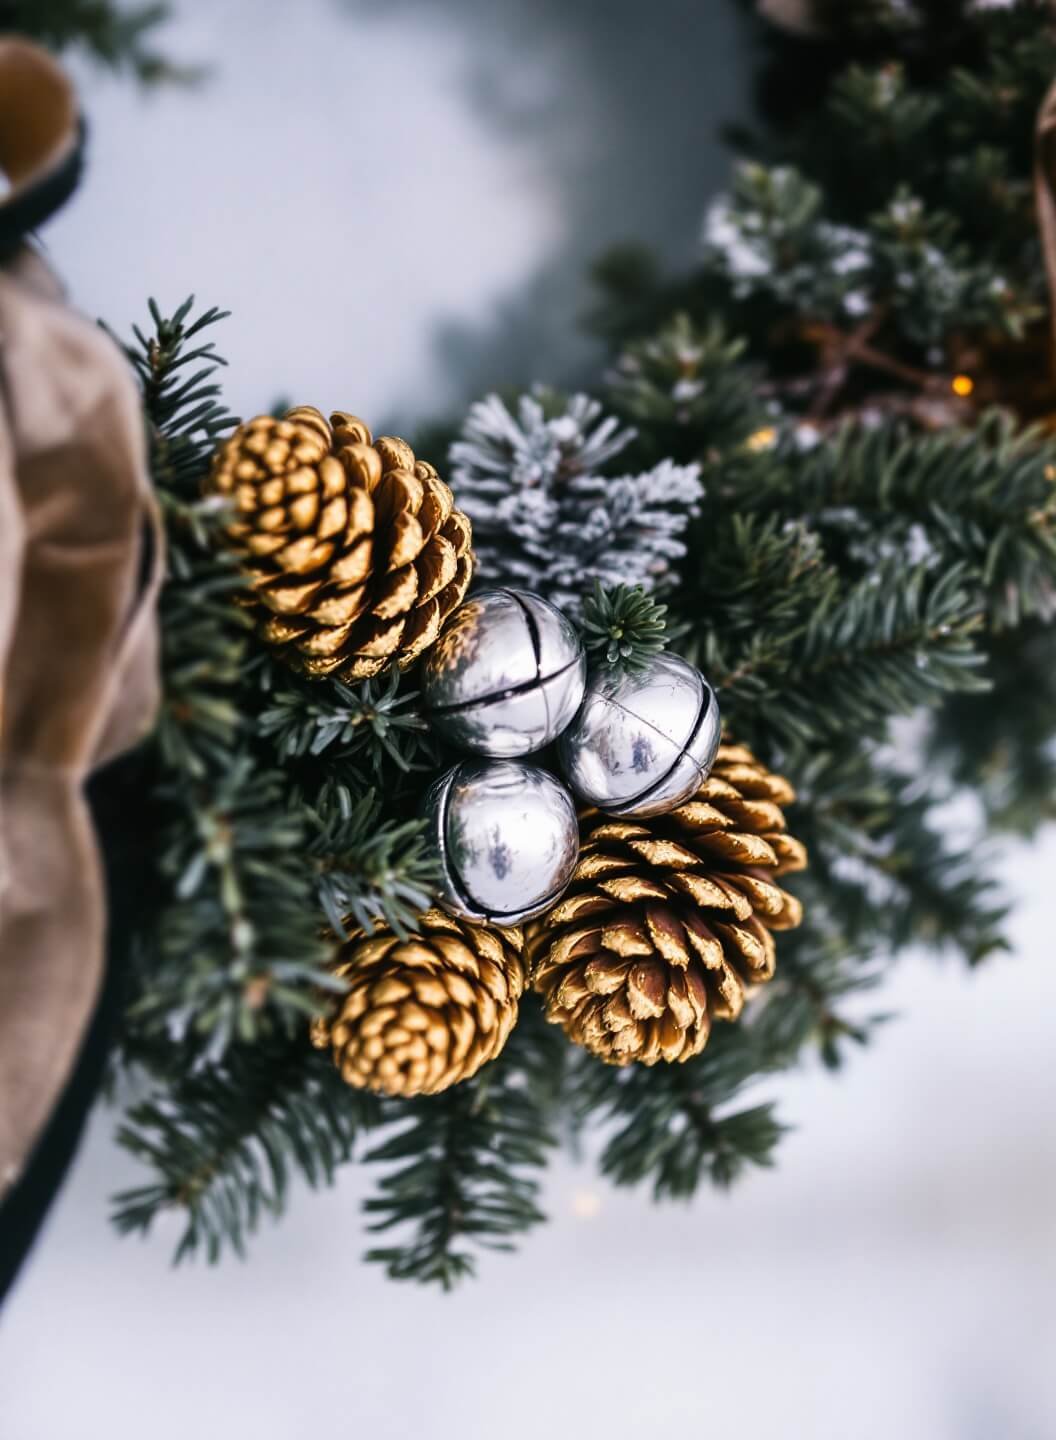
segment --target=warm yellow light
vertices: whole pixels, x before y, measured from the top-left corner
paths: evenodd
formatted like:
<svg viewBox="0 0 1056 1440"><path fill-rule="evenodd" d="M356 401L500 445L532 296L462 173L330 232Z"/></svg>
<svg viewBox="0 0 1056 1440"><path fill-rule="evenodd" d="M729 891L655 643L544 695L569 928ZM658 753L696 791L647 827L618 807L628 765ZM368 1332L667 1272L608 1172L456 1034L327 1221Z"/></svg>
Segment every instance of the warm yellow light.
<svg viewBox="0 0 1056 1440"><path fill-rule="evenodd" d="M596 1217L601 1209L601 1199L597 1192L583 1188L578 1188L572 1196L572 1212L579 1219L591 1219Z"/></svg>
<svg viewBox="0 0 1056 1440"><path fill-rule="evenodd" d="M963 374L958 374L951 382L951 387L955 394L960 397L965 398L969 396L973 393L975 387L974 382L970 376Z"/></svg>
<svg viewBox="0 0 1056 1440"><path fill-rule="evenodd" d="M777 441L777 432L774 426L766 426L759 429L749 436L745 443L749 450L758 452L772 448Z"/></svg>

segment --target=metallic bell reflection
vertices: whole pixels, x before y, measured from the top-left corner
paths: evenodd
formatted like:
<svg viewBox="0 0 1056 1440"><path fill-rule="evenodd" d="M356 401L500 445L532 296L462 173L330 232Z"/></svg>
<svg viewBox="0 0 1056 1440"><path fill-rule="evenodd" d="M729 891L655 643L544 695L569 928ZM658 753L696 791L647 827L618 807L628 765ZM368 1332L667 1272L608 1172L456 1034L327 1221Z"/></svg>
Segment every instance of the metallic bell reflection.
<svg viewBox="0 0 1056 1440"><path fill-rule="evenodd" d="M603 673L589 684L581 710L558 744L562 770L578 798L622 819L663 814L689 799L709 773L720 741L721 723L715 693L697 669L678 656L662 653L652 657L645 669L623 674Z"/></svg>
<svg viewBox="0 0 1056 1440"><path fill-rule="evenodd" d="M513 926L541 914L560 897L570 881L578 857L579 831L574 801L559 781L542 769L514 762L469 760L451 768L430 787L423 804L429 832L438 849L441 863L441 905L452 914L471 921Z"/></svg>
<svg viewBox="0 0 1056 1440"><path fill-rule="evenodd" d="M458 747L495 758L513 758L534 752L556 739L575 715L585 690L586 666L582 644L574 626L555 606L530 592L513 589L482 591L461 605L424 661L421 679L423 703L434 729Z"/></svg>

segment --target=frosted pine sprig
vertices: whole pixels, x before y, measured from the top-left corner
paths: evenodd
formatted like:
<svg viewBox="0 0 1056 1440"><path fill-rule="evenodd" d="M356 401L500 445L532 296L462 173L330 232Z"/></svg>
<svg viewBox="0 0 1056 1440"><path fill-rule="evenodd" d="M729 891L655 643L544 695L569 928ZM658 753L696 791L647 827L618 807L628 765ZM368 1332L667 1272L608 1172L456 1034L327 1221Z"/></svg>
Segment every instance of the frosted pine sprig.
<svg viewBox="0 0 1056 1440"><path fill-rule="evenodd" d="M597 581L608 588L622 583L661 592L675 583L686 548L683 533L703 493L698 467L665 460L646 471L613 476L602 472L633 441L636 431L603 414L600 402L581 394L563 398L537 391L519 398L515 414L494 394L470 408L460 439L451 447L452 483L461 506L473 521L478 580L492 584L512 584L535 590L576 615Z"/></svg>

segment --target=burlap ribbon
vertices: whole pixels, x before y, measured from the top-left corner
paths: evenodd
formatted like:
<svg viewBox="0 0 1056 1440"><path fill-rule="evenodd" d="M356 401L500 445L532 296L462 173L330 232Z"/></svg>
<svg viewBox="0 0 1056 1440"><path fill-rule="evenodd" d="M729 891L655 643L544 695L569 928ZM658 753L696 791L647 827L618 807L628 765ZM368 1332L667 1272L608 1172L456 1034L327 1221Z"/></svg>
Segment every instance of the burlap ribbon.
<svg viewBox="0 0 1056 1440"><path fill-rule="evenodd" d="M1051 322L1056 340L1056 81L1048 91L1038 113L1035 136L1034 186L1037 218L1048 286Z"/></svg>
<svg viewBox="0 0 1056 1440"><path fill-rule="evenodd" d="M0 1195L16 1179L72 1068L103 972L105 920L101 868L83 792L85 774L146 734L155 712L158 692L155 604L160 575L161 540L157 512L149 487L139 395L123 355L99 329L66 306L54 277L35 255L23 249L0 271L0 1050ZM53 189L74 144L76 107L64 75L44 53L19 41L0 40L0 159L19 203L32 191L37 164ZM151 572L143 576L144 544L150 544Z"/></svg>

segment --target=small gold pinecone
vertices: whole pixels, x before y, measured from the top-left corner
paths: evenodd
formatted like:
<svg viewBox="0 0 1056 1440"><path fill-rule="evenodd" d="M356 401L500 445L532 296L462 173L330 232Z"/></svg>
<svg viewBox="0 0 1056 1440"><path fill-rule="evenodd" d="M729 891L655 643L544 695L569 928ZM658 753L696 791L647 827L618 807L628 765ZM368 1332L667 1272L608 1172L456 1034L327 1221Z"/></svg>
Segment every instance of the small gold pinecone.
<svg viewBox="0 0 1056 1440"><path fill-rule="evenodd" d="M355 417L337 411L328 422L315 408L302 405L279 420L262 415L240 426L219 448L212 468L211 489L232 499L236 517L227 532L252 585L263 638L297 668L310 675L357 680L377 675L393 658L404 669L435 640L447 616L462 601L472 574L470 522L454 505L452 493L431 465L417 459L405 441L388 436L373 441L368 427Z"/></svg>
<svg viewBox="0 0 1056 1440"><path fill-rule="evenodd" d="M581 853L569 892L528 934L534 986L544 998L548 1019L563 1026L569 1037L609 1063L685 1061L705 1048L712 1019L735 1019L742 1009L747 988L773 977L775 954L772 930L792 928L802 920L800 903L776 884L774 877L806 865L805 847L787 834L783 808L795 798L789 782L765 769L745 747L721 745L711 773L693 798L668 814L639 822L617 821L590 809L581 815Z"/></svg>
<svg viewBox="0 0 1056 1440"><path fill-rule="evenodd" d="M435 1094L467 1078L500 1053L515 1022L526 978L521 929L473 926L431 908L420 919L420 933L402 941L389 931L367 936L359 929L343 944L334 973L350 983L334 1017L313 1021L312 1042L319 1048L330 1048L343 1079L350 1085L392 1095Z"/></svg>

